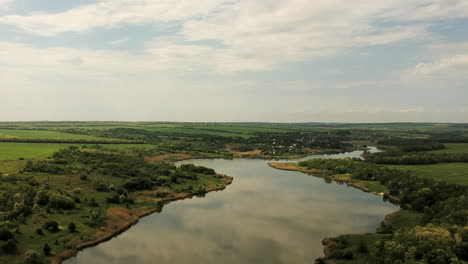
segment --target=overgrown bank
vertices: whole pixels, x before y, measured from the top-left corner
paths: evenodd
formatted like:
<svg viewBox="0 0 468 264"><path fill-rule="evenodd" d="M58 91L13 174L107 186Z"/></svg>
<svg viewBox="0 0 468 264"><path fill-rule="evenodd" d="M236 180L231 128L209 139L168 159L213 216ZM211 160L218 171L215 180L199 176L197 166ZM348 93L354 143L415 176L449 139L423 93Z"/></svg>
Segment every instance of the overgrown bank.
<svg viewBox="0 0 468 264"><path fill-rule="evenodd" d="M331 180L342 181L361 189L375 193L379 193L395 202L399 203L402 208L409 210L399 216L400 224L391 224L390 218L380 226L377 234L349 235L324 240L326 257L317 259L317 263L437 263L463 263L468 261L468 230L466 226L468 217L468 187L424 178L415 177L408 171L387 168L383 166L357 159L314 159L292 164L269 164L280 169L294 170L312 173L319 171L320 175Z"/></svg>
<svg viewBox="0 0 468 264"><path fill-rule="evenodd" d="M19 173L7 176L3 175L0 179L0 213L0 240L2 253L0 259L0 263L39 263L51 261L56 263L75 254L80 249L95 245L121 233L137 222L140 217L161 209L165 202L186 198L195 195L202 195L207 192L222 189L232 182L232 177L216 174L212 169L191 165L184 165L177 167L168 163L148 163L143 158L131 152L124 154L117 150L71 147L55 153L51 159L40 161L28 161L24 170Z"/></svg>

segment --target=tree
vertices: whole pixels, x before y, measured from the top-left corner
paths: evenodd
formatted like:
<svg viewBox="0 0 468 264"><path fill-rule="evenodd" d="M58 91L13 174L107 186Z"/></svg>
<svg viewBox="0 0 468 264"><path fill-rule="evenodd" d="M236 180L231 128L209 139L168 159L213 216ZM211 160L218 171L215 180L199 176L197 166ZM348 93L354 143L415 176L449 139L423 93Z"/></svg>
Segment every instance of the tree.
<svg viewBox="0 0 468 264"><path fill-rule="evenodd" d="M47 242L45 245L44 243L43 251L46 256L50 254L51 250L51 248L48 244Z"/></svg>
<svg viewBox="0 0 468 264"><path fill-rule="evenodd" d="M76 225L72 222L70 223L69 223L68 227L69 231L73 233L74 232L76 231Z"/></svg>
<svg viewBox="0 0 468 264"><path fill-rule="evenodd" d="M39 264L43 263L41 254L38 252L34 250L28 250L25 254L25 263L28 264Z"/></svg>
<svg viewBox="0 0 468 264"><path fill-rule="evenodd" d="M363 253L367 253L369 251L367 246L365 242L361 240L358 246L358 252Z"/></svg>
<svg viewBox="0 0 468 264"><path fill-rule="evenodd" d="M10 239L0 247L4 250L4 251L8 253L12 253L16 251L17 247L17 243L14 239Z"/></svg>
<svg viewBox="0 0 468 264"><path fill-rule="evenodd" d="M43 226L43 228L51 232L54 232L59 231L59 224L55 221L48 221L50 222L46 222Z"/></svg>

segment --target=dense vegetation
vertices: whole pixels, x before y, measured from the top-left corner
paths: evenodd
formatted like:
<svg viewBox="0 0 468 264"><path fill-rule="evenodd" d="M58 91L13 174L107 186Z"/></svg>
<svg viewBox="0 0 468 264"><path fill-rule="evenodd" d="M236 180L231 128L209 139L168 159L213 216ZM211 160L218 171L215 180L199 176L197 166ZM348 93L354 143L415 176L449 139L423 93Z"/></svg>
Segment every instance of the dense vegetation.
<svg viewBox="0 0 468 264"><path fill-rule="evenodd" d="M97 231L109 228L109 233L118 226L111 221L118 221L125 228L124 221L112 218L110 209L122 207L126 210L154 210L161 207L163 199L204 193L209 190L224 187L227 182L212 169L189 164L178 167L168 163L147 163L137 150L106 149L99 147L81 147L71 146L56 153L46 160L27 161L23 169L18 173L0 177L0 249L5 256L17 256L15 263L29 262L28 258L37 258L40 263L64 250L80 243L95 240ZM133 211L128 211L127 215L131 216Z"/></svg>
<svg viewBox="0 0 468 264"><path fill-rule="evenodd" d="M386 192L385 198L397 201L406 209L398 221L382 224L377 234L348 235L338 237L329 257L340 263L462 263L467 261L467 233L466 224L468 212L467 187L463 186L465 174L461 174L467 161L468 124L401 123L387 124L335 124L313 123L291 124L246 123L95 122L12 122L0 124L0 201L0 263L39 263L79 244L99 239L96 233L111 233L127 224L129 219L159 208L165 199L174 199L225 187L227 181L208 168L186 165L177 167L168 162L171 158L212 157L230 157L243 156L238 152L261 158L302 156L317 153L339 152L364 148L368 145L380 145L386 152L364 155L365 160L332 160L320 159L302 162L301 167L328 170L326 177L335 177L377 193ZM450 184L445 181L447 174L427 166L444 166L443 171L455 172Z"/></svg>
<svg viewBox="0 0 468 264"><path fill-rule="evenodd" d="M414 177L409 171L387 168L383 166L363 161L359 159L311 159L297 164L308 169L318 169L327 170L331 174L349 174L352 179L364 181L377 181L389 188L387 195L395 197L399 200L401 207L415 211L424 213L424 222L428 225L394 230L382 228L383 232L390 232L391 236L381 236L372 253L372 263L438 263L463 263L468 260L468 229L466 228L468 219L468 187L425 178ZM331 247L328 257L334 259L353 259L353 252L344 250L348 242L337 239L338 242ZM369 251L368 246L363 244L356 250L361 251ZM318 259L319 264L324 259Z"/></svg>
<svg viewBox="0 0 468 264"><path fill-rule="evenodd" d="M406 165L429 164L445 163L458 162L468 162L468 153L427 153L423 152L411 153L405 153L395 152L389 151L391 152L376 153L366 156L366 160L373 163L382 164L399 164Z"/></svg>

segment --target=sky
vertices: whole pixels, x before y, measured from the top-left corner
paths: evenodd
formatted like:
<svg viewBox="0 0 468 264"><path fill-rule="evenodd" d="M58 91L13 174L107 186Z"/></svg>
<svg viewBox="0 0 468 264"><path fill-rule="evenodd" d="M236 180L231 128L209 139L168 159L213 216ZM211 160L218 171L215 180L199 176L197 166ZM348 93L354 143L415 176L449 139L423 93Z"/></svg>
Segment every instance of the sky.
<svg viewBox="0 0 468 264"><path fill-rule="evenodd" d="M468 0L260 0L48 0L0 0L0 121L65 120L179 121L348 122L468 122Z"/></svg>

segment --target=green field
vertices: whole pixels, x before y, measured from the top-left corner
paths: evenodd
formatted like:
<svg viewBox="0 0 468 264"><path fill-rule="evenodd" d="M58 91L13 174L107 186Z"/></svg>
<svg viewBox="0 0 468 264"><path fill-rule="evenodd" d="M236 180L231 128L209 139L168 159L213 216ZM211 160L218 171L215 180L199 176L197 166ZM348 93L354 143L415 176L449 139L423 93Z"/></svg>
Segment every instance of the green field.
<svg viewBox="0 0 468 264"><path fill-rule="evenodd" d="M18 171L25 167L27 161L23 160L13 160L9 161L0 161L0 173L9 173Z"/></svg>
<svg viewBox="0 0 468 264"><path fill-rule="evenodd" d="M441 164L419 165L387 165L388 167L412 171L415 176L430 178L445 181L449 183L458 184L468 185L468 163L439 163Z"/></svg>
<svg viewBox="0 0 468 264"><path fill-rule="evenodd" d="M444 144L446 148L446 149L432 151L430 152L439 153L468 153L468 143L446 143Z"/></svg>
<svg viewBox="0 0 468 264"><path fill-rule="evenodd" d="M0 137L11 137L28 138L51 139L85 139L89 140L104 139L102 138L86 135L82 135L52 131L36 130L16 130L0 129Z"/></svg>
<svg viewBox="0 0 468 264"><path fill-rule="evenodd" d="M72 144L50 143L20 143L0 142L0 160L17 160L21 158L27 159L46 158L61 149L66 148L70 146L83 146L83 144ZM150 149L155 147L153 145L145 144L104 144L100 146L102 146L105 148L141 148Z"/></svg>

